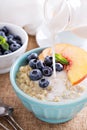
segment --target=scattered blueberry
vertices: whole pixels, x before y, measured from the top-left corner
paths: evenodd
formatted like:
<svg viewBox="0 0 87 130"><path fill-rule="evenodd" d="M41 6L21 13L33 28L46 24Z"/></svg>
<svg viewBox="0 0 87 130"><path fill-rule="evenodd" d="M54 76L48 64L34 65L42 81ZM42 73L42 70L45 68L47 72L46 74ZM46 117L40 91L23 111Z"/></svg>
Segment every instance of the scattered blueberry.
<svg viewBox="0 0 87 130"><path fill-rule="evenodd" d="M18 43L14 43L10 45L10 50L13 52L17 50L21 47Z"/></svg>
<svg viewBox="0 0 87 130"><path fill-rule="evenodd" d="M8 50L4 52L4 56L5 55L13 52L9 50Z"/></svg>
<svg viewBox="0 0 87 130"><path fill-rule="evenodd" d="M37 53L31 53L31 54L27 56L27 59L28 63L31 59L38 59L38 57Z"/></svg>
<svg viewBox="0 0 87 130"><path fill-rule="evenodd" d="M53 71L51 67L47 66L45 66L42 70L43 75L48 77L52 75Z"/></svg>
<svg viewBox="0 0 87 130"><path fill-rule="evenodd" d="M44 63L42 61L38 60L37 59L36 68L42 70L44 67Z"/></svg>
<svg viewBox="0 0 87 130"><path fill-rule="evenodd" d="M46 56L46 58L44 60L44 64L47 66L51 66L53 62L53 58L50 56Z"/></svg>
<svg viewBox="0 0 87 130"><path fill-rule="evenodd" d="M29 74L30 79L34 81L36 81L42 78L42 72L38 69L35 69L31 70L31 72Z"/></svg>
<svg viewBox="0 0 87 130"><path fill-rule="evenodd" d="M63 68L64 68L62 64L58 63L54 64L56 65L56 71L60 71L59 72L63 70Z"/></svg>
<svg viewBox="0 0 87 130"><path fill-rule="evenodd" d="M45 88L49 85L49 81L47 79L43 78L39 81L39 85L41 88Z"/></svg>
<svg viewBox="0 0 87 130"><path fill-rule="evenodd" d="M29 65L32 69L36 69L36 67L37 59L32 59L29 61Z"/></svg>

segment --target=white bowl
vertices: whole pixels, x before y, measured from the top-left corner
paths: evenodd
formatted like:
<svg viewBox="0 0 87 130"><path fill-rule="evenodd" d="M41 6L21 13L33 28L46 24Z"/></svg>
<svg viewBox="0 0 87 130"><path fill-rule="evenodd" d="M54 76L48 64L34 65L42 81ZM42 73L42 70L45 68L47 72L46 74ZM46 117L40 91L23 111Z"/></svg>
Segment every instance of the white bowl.
<svg viewBox="0 0 87 130"><path fill-rule="evenodd" d="M8 23L0 23L0 29L4 26L5 26L10 30L12 34L20 36L22 40L23 45L17 50L16 51L6 55L1 55L0 58L0 74L6 73L10 71L10 68L17 58L25 52L28 44L28 36L26 32L20 27L16 25Z"/></svg>

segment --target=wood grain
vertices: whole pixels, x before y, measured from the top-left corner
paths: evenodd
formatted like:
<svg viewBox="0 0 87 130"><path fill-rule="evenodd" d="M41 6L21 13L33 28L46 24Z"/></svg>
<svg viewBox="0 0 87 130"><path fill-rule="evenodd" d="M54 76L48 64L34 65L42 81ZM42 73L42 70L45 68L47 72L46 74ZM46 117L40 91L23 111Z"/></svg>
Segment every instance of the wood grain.
<svg viewBox="0 0 87 130"><path fill-rule="evenodd" d="M9 73L5 74L1 74L0 77L0 97L4 102L4 103L8 104L13 107L14 107L14 111L13 115L16 120L21 126L24 130L87 130L87 107L86 107L72 120L66 123L62 124L57 124L55 125L46 123L39 120L30 112L25 108L15 94L14 90L12 88L9 77ZM27 51L32 49L38 47L38 45L36 43L35 37L29 37L29 42L28 46ZM6 123L8 122L3 121L0 117L0 122L1 122L11 130L13 129ZM1 128L0 126L0 130L4 130Z"/></svg>

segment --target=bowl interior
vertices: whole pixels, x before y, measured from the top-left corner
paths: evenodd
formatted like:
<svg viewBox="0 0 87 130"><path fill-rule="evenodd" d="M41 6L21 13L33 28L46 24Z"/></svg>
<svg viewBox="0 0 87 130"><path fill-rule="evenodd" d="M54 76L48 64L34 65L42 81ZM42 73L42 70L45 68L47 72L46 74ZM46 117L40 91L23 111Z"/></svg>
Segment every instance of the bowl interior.
<svg viewBox="0 0 87 130"><path fill-rule="evenodd" d="M5 26L9 29L11 33L15 35L19 35L21 37L23 44L26 40L26 32L19 26L9 23L0 23L0 29L4 26Z"/></svg>
<svg viewBox="0 0 87 130"><path fill-rule="evenodd" d="M16 61L11 68L10 73L10 80L13 87L15 91L27 100L29 100L42 104L44 104L49 106L58 105L62 106L63 104L63 106L76 104L76 103L87 102L87 95L82 96L75 100L70 101L66 102L58 102L60 103L53 102L43 101L43 102L26 94L21 90L20 89L17 85L16 82L16 75L20 67L20 66L25 65L27 64L26 59L27 56L33 52L37 53L38 54L44 49L46 48L37 48L32 50L28 52L27 52L17 59Z"/></svg>

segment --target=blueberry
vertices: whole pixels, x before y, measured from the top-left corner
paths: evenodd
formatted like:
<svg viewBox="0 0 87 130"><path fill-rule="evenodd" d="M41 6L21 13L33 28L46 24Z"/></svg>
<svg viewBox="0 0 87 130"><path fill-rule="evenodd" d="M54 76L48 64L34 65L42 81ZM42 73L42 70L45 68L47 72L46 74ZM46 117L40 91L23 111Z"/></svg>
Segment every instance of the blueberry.
<svg viewBox="0 0 87 130"><path fill-rule="evenodd" d="M38 60L37 59L36 68L42 70L44 67L44 63L42 61Z"/></svg>
<svg viewBox="0 0 87 130"><path fill-rule="evenodd" d="M13 52L9 50L8 50L4 52L4 56L5 55Z"/></svg>
<svg viewBox="0 0 87 130"><path fill-rule="evenodd" d="M2 52L0 50L0 55L2 55Z"/></svg>
<svg viewBox="0 0 87 130"><path fill-rule="evenodd" d="M6 37L5 33L2 31L0 31L0 36Z"/></svg>
<svg viewBox="0 0 87 130"><path fill-rule="evenodd" d="M5 26L1 29L6 35L10 32L9 31L8 28Z"/></svg>
<svg viewBox="0 0 87 130"><path fill-rule="evenodd" d="M10 45L10 50L14 52L15 51L17 50L22 46L17 43L14 43Z"/></svg>
<svg viewBox="0 0 87 130"><path fill-rule="evenodd" d="M43 78L39 81L39 85L41 88L45 88L49 85L49 81L47 79Z"/></svg>
<svg viewBox="0 0 87 130"><path fill-rule="evenodd" d="M21 40L20 36L16 35L17 36L14 36L15 41L16 40L21 41Z"/></svg>
<svg viewBox="0 0 87 130"><path fill-rule="evenodd" d="M37 53L31 53L31 54L27 56L27 59L28 63L31 59L38 59L38 57Z"/></svg>
<svg viewBox="0 0 87 130"><path fill-rule="evenodd" d="M55 64L56 67L56 71L60 71L59 72L63 70L64 68L62 64L58 63Z"/></svg>
<svg viewBox="0 0 87 130"><path fill-rule="evenodd" d="M0 50L2 53L3 54L5 50L4 50L2 46L0 44Z"/></svg>
<svg viewBox="0 0 87 130"><path fill-rule="evenodd" d="M43 75L48 77L52 75L53 71L51 67L45 66L42 70Z"/></svg>
<svg viewBox="0 0 87 130"><path fill-rule="evenodd" d="M8 41L9 39L13 39L14 37L14 35L10 34L7 36Z"/></svg>
<svg viewBox="0 0 87 130"><path fill-rule="evenodd" d="M41 71L38 69L33 69L29 74L30 79L34 81L36 81L42 78L42 76L43 76Z"/></svg>
<svg viewBox="0 0 87 130"><path fill-rule="evenodd" d="M29 61L29 65L32 69L36 69L36 67L37 59L32 59Z"/></svg>
<svg viewBox="0 0 87 130"><path fill-rule="evenodd" d="M7 42L9 45L14 44L16 44L16 40L15 42L12 38L9 38L7 41Z"/></svg>
<svg viewBox="0 0 87 130"><path fill-rule="evenodd" d="M47 66L51 66L53 62L53 58L50 56L46 56L44 60L44 64Z"/></svg>
<svg viewBox="0 0 87 130"><path fill-rule="evenodd" d="M18 36L14 36L13 40L17 42L18 44L22 45L22 41L20 37L21 36L16 35Z"/></svg>

